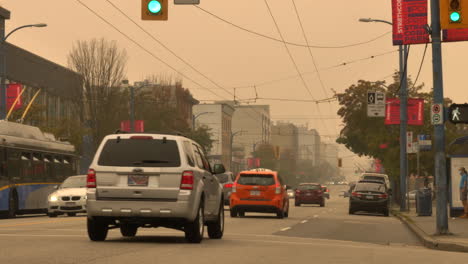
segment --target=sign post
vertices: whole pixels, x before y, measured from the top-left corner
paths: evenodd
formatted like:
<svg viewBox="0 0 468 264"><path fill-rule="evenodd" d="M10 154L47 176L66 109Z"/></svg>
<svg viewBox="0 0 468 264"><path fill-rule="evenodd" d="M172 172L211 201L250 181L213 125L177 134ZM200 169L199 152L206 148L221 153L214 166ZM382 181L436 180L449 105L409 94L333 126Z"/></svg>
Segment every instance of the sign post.
<svg viewBox="0 0 468 264"><path fill-rule="evenodd" d="M434 125L440 125L444 123L443 116L443 105L441 104L433 104L431 107L431 123Z"/></svg>

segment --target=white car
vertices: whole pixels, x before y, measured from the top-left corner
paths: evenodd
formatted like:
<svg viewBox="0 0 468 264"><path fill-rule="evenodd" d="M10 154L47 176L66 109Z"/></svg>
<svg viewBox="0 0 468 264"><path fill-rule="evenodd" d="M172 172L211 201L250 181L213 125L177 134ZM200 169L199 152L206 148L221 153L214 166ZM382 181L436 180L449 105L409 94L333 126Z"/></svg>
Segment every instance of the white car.
<svg viewBox="0 0 468 264"><path fill-rule="evenodd" d="M78 213L82 213L86 212L86 183L87 175L79 175L77 176L71 176L66 179L60 186L58 186L57 190L50 194L48 198L48 216L51 217L57 217L57 216L65 213L69 216L74 216Z"/></svg>

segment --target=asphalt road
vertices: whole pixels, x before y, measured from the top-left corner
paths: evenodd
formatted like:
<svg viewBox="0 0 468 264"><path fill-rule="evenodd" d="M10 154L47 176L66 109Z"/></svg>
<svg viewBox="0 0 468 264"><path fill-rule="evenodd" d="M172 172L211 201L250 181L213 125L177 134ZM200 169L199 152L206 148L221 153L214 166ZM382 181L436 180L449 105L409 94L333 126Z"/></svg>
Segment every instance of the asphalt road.
<svg viewBox="0 0 468 264"><path fill-rule="evenodd" d="M225 236L222 240L211 240L207 238L200 244L186 244L182 232L166 229L140 229L136 238L123 238L118 230L112 230L106 242L90 242L86 234L85 216L49 218L42 216L0 220L0 263L14 264L19 263L108 263L116 264L145 263L204 263L294 263L306 261L316 263L418 263L467 263L468 254L430 250L422 247L414 236L396 218L364 214L349 216L347 212L347 199L337 196L339 190L345 188L340 186L331 186L331 197L324 208L313 206L291 207L289 219L275 219L273 215L249 214L242 218L231 218L227 216Z"/></svg>

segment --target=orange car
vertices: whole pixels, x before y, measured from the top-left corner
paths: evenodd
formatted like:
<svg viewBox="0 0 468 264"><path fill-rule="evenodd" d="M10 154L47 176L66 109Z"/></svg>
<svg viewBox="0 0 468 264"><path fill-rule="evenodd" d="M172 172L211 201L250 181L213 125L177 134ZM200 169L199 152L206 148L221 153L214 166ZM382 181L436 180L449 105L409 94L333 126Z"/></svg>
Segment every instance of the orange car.
<svg viewBox="0 0 468 264"><path fill-rule="evenodd" d="M288 217L289 209L289 201L286 189L283 181L276 171L274 171L263 169L257 169L253 170L240 172L233 185L230 200L230 209L231 217L244 216L246 212L276 213L278 218Z"/></svg>

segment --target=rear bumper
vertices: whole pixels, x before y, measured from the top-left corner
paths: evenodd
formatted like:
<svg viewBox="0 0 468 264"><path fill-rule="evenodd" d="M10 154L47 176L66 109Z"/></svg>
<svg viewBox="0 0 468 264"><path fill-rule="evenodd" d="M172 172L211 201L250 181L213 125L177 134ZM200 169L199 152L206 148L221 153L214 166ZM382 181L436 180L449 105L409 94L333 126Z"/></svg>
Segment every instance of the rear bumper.
<svg viewBox="0 0 468 264"><path fill-rule="evenodd" d="M296 203L309 204L320 204L324 202L324 197L311 197L305 196L297 197L296 195L295 200Z"/></svg>
<svg viewBox="0 0 468 264"><path fill-rule="evenodd" d="M231 207L231 210L239 211L244 212L249 212L268 213L276 213L282 209L272 205L237 205L233 207Z"/></svg>
<svg viewBox="0 0 468 264"><path fill-rule="evenodd" d="M380 201L371 201L355 200L351 200L350 203L350 207L354 210L370 210L368 211L375 210L384 210L389 208L388 200Z"/></svg>
<svg viewBox="0 0 468 264"><path fill-rule="evenodd" d="M184 219L192 222L195 219L200 201L199 197L195 198L189 193L184 197L179 196L179 199L174 201L149 201L127 200L96 200L95 195L88 192L87 208L88 216L91 217L105 217L118 219L119 218L137 217L146 218L171 218Z"/></svg>

